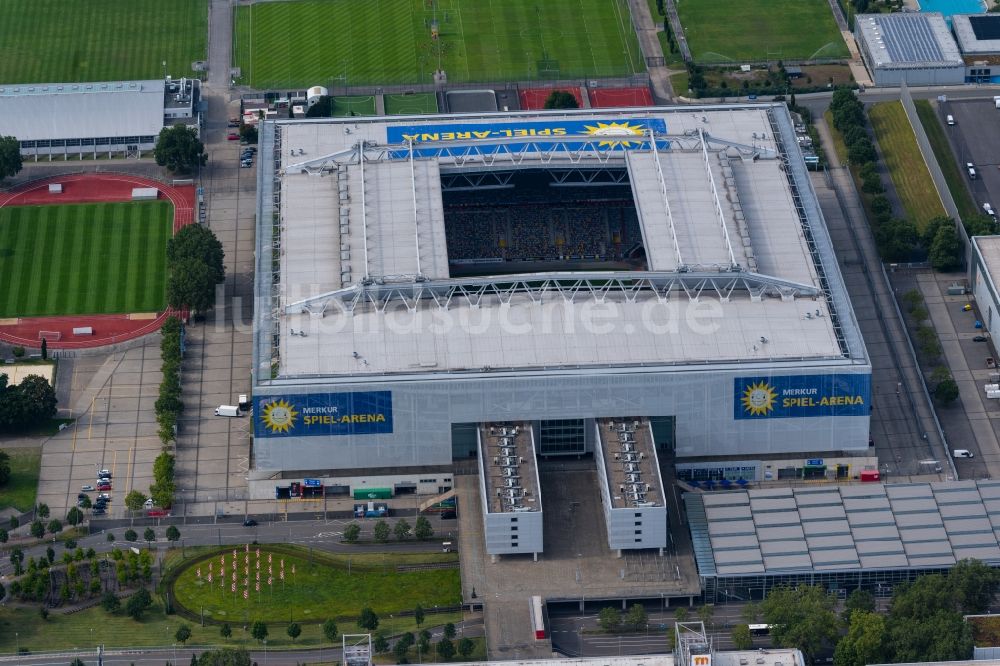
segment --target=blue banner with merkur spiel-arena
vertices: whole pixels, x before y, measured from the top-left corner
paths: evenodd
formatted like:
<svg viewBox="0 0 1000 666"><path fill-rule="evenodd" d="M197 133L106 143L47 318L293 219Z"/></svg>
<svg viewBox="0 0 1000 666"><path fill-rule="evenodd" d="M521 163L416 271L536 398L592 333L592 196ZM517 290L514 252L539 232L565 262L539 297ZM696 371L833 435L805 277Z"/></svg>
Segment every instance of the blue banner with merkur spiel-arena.
<svg viewBox="0 0 1000 666"><path fill-rule="evenodd" d="M871 376L867 374L830 374L824 375L769 376L739 377L734 378L734 418L738 420L754 419L837 416L865 416L871 413Z"/></svg>
<svg viewBox="0 0 1000 666"><path fill-rule="evenodd" d="M365 392L301 394L297 395L263 396L256 398L254 413L254 429L255 437L271 438L376 434L393 432L392 395L388 390Z"/></svg>

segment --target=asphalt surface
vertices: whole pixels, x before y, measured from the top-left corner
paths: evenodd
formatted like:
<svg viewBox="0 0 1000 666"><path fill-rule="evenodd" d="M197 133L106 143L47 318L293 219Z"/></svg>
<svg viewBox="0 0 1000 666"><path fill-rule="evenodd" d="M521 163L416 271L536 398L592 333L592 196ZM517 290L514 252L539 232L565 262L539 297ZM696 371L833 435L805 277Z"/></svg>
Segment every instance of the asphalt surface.
<svg viewBox="0 0 1000 666"><path fill-rule="evenodd" d="M1000 121L1000 111L995 108L992 98L980 100L954 100L949 97L948 101L938 104L942 120L947 113L953 115L957 123L953 126L944 126L957 160L967 181L976 204L981 207L985 203L1000 204L1000 138L1000 132L993 131ZM969 179L964 165L969 162L973 163L977 172L977 179Z"/></svg>

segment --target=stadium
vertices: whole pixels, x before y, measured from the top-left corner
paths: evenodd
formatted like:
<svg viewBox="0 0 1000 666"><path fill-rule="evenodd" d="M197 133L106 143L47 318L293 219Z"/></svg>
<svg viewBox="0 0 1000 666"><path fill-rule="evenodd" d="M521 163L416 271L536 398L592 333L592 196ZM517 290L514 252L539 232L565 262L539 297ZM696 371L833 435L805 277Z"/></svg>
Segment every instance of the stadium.
<svg viewBox="0 0 1000 666"><path fill-rule="evenodd" d="M872 370L785 105L746 105L273 121L261 130L255 299L253 459L250 481L252 497L353 494L356 499L448 492L455 464L478 464L488 553L540 552L543 494L535 464L538 457L594 455L612 548L662 547L666 534L631 536L633 512L665 512L661 470L666 466L746 484L769 477L771 467L867 460ZM510 518L521 520L521 534L510 535Z"/></svg>

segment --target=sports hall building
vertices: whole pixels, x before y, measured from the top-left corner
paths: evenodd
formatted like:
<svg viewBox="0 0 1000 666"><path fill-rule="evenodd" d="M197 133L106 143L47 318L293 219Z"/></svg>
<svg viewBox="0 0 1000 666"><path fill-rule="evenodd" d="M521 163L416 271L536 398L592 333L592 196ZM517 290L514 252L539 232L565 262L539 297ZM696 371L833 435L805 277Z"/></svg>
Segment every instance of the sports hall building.
<svg viewBox="0 0 1000 666"><path fill-rule="evenodd" d="M612 548L663 546L666 532L638 534L632 523L666 521L659 461L670 458L679 469L752 482L764 478L767 461L865 456L868 449L871 367L828 235L784 104L478 114L444 116L268 121L261 126L255 298L252 497L346 494L371 499L406 493L432 494L449 491L455 461L477 461L490 553L539 552L544 493L535 468L538 457L594 455Z"/></svg>

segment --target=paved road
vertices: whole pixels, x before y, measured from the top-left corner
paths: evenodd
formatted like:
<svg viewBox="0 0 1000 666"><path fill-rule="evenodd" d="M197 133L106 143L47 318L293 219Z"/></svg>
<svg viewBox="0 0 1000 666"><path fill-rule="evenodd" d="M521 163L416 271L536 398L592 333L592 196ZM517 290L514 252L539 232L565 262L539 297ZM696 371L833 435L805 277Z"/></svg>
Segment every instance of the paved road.
<svg viewBox="0 0 1000 666"><path fill-rule="evenodd" d="M662 62L664 57L657 33L656 23L651 15L649 6L646 0L629 0L629 6L633 24L639 40L640 45L650 78L656 103L668 103L675 97L670 80L670 71L663 65L650 65L651 62Z"/></svg>

